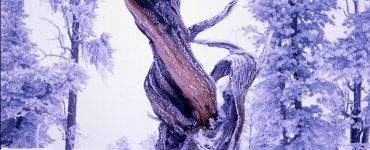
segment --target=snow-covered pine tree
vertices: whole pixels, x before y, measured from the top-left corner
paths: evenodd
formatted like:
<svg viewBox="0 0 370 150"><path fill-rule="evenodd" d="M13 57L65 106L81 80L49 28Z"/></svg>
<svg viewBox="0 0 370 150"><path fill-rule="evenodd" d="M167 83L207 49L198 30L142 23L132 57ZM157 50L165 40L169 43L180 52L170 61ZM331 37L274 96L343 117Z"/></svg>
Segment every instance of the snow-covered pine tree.
<svg viewBox="0 0 370 150"><path fill-rule="evenodd" d="M370 115L369 98L370 100L369 92L367 97L365 91L369 91L370 69L370 9L368 8L361 13L359 7L360 1L356 0L358 1L353 1L355 12L348 17L344 24L348 28L351 30L346 38L342 38L338 39L338 50L341 51L340 54L346 53L349 55L340 55L345 59L339 60L342 61L344 66L339 66L343 68L337 71L341 71L345 74L342 74L349 79L347 83L349 89L353 96L352 103L353 101L351 112L343 112L349 114L353 120L350 131L350 143L360 143L364 144L368 143L369 137ZM366 107L362 106L366 103ZM344 68L347 71L343 71ZM356 147L356 144L353 145Z"/></svg>
<svg viewBox="0 0 370 150"><path fill-rule="evenodd" d="M115 141L115 143L107 145L107 149L112 150L128 150L132 149L130 147L130 145L126 137L124 136L123 136L119 138Z"/></svg>
<svg viewBox="0 0 370 150"><path fill-rule="evenodd" d="M338 38L337 41L332 44L327 46L328 51L320 54L320 55L323 60L321 66L323 66L322 70L326 75L332 78L328 78L332 83L337 85L337 94L334 101L342 105L339 106L341 112L339 114L347 118L352 120L350 127L349 143L352 143L353 149L361 149L361 147L368 143L369 138L370 114L370 93L369 95L370 82L370 8L360 9L364 1L354 0L353 3L347 3L347 8L345 12L347 17L343 24L348 30L346 32L347 36L343 38ZM352 12L349 8L353 8Z"/></svg>
<svg viewBox="0 0 370 150"><path fill-rule="evenodd" d="M338 127L340 123L332 123L339 120L324 114L321 106L316 104L313 97L308 97L320 93L330 93L336 86L327 85L323 82L318 82L316 76L314 76L315 67L310 59L310 55L323 49L321 45L325 42L323 27L329 23L333 23L327 12L336 8L337 3L336 0L321 1L315 0L251 0L248 7L257 20L267 24L267 28L266 32L273 32L270 47L267 54L265 63L261 71L260 76L261 82L256 85L257 91L251 107L253 126L250 148L254 149L334 149L340 141L342 130ZM324 89L318 90L319 87Z"/></svg>
<svg viewBox="0 0 370 150"><path fill-rule="evenodd" d="M61 26L66 27L64 33L66 33L70 42L70 46L64 46L65 44L63 40L59 39L59 42L62 43L61 48L69 52L68 54L73 61L76 65L82 60L90 64L95 66L98 71L104 76L106 71L112 71L113 64L112 59L112 55L115 50L110 46L109 40L110 36L106 33L102 33L98 38L94 32L93 23L96 16L95 11L97 7L98 0L49 0L51 6L55 13L59 12L62 13L63 19L65 24ZM68 97L68 114L67 118L65 134L66 138L66 145L65 149L68 150L74 149L77 124L76 119L77 90L70 90ZM60 36L64 36L62 32L61 34Z"/></svg>
<svg viewBox="0 0 370 150"><path fill-rule="evenodd" d="M39 64L39 58L36 54L37 46L29 40L29 30L25 28L25 24L22 20L27 16L24 11L24 0L3 0L1 3L1 147L16 148L41 148L54 141L47 133L50 125L62 125L65 121L65 116L63 104L64 98L67 94L68 90L80 90L82 85L86 82L87 77L84 70L70 61L52 64L51 66L43 66Z"/></svg>

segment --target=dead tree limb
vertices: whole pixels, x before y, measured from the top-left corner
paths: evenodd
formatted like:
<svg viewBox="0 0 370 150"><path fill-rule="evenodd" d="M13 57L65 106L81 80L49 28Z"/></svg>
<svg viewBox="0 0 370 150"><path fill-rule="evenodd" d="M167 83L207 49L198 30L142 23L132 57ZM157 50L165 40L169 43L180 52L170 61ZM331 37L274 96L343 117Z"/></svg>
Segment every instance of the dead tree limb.
<svg viewBox="0 0 370 150"><path fill-rule="evenodd" d="M234 0L228 4L223 12L208 20L202 22L189 28L185 27L180 14L180 2L177 0L159 0L155 1L147 0L125 0L126 6L132 14L138 27L149 40L153 53L154 61L149 71L144 83L145 91L155 113L161 121L159 129L160 134L159 139L156 145L156 149L236 149L244 121L244 99L247 91L257 74L257 70L255 58L245 52L239 47L233 44L225 42L195 41L200 44L205 44L212 47L219 47L228 49L231 53L217 64L210 75L206 73L194 56L189 43L192 41L197 34L211 27L223 19L229 14L237 2ZM224 104L218 108L216 101L216 80L226 76L230 79L223 93Z"/></svg>
<svg viewBox="0 0 370 150"><path fill-rule="evenodd" d="M231 12L235 6L237 2L237 0L233 0L227 5L226 5L223 11L211 18L198 23L189 27L190 34L189 39L191 41L200 33L205 30L210 28L218 23L227 17Z"/></svg>
<svg viewBox="0 0 370 150"><path fill-rule="evenodd" d="M227 49L228 51L232 53L244 50L241 47L234 44L230 42L224 41L217 41L201 40L195 40L195 39L191 42L195 43L209 46L210 47L215 47Z"/></svg>

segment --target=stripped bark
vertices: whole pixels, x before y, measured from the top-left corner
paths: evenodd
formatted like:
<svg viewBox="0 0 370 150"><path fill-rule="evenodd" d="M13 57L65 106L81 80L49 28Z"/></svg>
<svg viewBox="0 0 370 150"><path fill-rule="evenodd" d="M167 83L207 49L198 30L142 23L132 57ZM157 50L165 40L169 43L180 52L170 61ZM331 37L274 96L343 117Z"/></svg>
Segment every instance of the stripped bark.
<svg viewBox="0 0 370 150"><path fill-rule="evenodd" d="M144 86L146 93L155 113L161 121L159 128L160 136L155 148L160 149L234 149L237 147L239 138L243 127L244 120L244 101L246 93L257 73L257 66L254 58L245 52L239 47L233 44L225 42L211 42L203 40L193 40L196 35L202 31L211 27L225 18L236 4L236 0L229 3L221 13L210 19L202 22L189 28L185 27L180 14L180 2L177 0L159 0L155 1L145 0L125 0L126 5L132 14L138 27L148 38L153 51L154 61L145 80ZM195 42L201 44L205 44L212 47L227 48L231 53L217 64L209 76L205 71L193 55L189 42ZM224 76L228 76L229 80L227 87L223 92L223 98L225 102L221 107L217 107L216 100L216 88L215 83Z"/></svg>
<svg viewBox="0 0 370 150"><path fill-rule="evenodd" d="M215 91L215 87L210 78L201 67L199 63L195 60L190 48L189 42L187 41L188 33L187 29L185 28L179 15L179 8L174 5L172 1L161 1L157 2L147 1L139 1L127 0L126 2L127 6L134 15L137 25L152 42L157 55L162 60L165 67L171 77L178 86L181 87L182 92L186 98L192 105L196 109L195 114L198 121L203 124L206 124L206 120L211 117L216 113L214 103L216 96Z"/></svg>

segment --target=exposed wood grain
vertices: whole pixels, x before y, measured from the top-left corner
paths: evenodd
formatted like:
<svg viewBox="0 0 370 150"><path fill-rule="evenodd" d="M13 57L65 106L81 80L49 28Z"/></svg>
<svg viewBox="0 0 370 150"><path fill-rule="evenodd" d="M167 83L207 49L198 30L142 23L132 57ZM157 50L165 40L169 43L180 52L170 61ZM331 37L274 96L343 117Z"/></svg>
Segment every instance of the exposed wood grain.
<svg viewBox="0 0 370 150"><path fill-rule="evenodd" d="M145 80L144 86L146 93L155 113L161 121L159 128L159 138L156 145L156 149L181 149L185 150L190 149L236 149L243 127L244 119L244 99L248 89L251 85L256 76L258 71L255 59L238 46L228 42L218 42L203 40L194 40L194 37L199 33L211 27L225 18L236 4L236 0L232 0L225 8L223 12L208 20L202 22L190 28L190 33L183 23L180 13L180 4L179 0L158 0L154 1L146 0L125 0L126 5L132 14L138 27L149 40L149 43L153 51L154 61ZM228 49L230 54L219 62L211 73L211 75L206 74L192 53L189 42L194 42L200 44L204 44L211 47L216 47ZM226 75L229 79L226 90L222 91L223 95L224 103L216 112L216 91L215 82ZM226 115L217 115L222 112Z"/></svg>
<svg viewBox="0 0 370 150"><path fill-rule="evenodd" d="M194 58L186 38L187 31L183 31L183 24L181 19L173 17L179 12L174 10L178 10L169 2L158 3L155 5L164 5L155 7L159 9L162 7L165 9L159 11L162 11L169 14L164 14L156 13L162 16L158 20L162 19L172 26L164 26L152 18L154 13L149 11L149 6L145 8L141 8L135 0L126 0L126 5L134 16L138 26L143 32L153 43L157 53L164 63L169 73L183 93L186 98L190 101L192 105L196 110L195 116L201 124L206 124L208 119L216 114L215 104L214 102L216 97L214 85L210 78L200 66L198 62ZM151 10L156 6L150 6ZM144 3L146 2L142 1L140 2ZM167 10L166 7L170 7Z"/></svg>

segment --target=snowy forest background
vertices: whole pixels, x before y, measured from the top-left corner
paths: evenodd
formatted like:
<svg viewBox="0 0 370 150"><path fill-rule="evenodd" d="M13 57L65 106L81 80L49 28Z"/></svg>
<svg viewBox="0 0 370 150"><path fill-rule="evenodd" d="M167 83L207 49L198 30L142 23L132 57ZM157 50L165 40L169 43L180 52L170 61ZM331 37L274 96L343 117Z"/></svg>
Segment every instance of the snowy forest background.
<svg viewBox="0 0 370 150"><path fill-rule="evenodd" d="M1 148L41 148L64 149L80 148L111 149L153 149L158 135L157 131L158 123L144 92L143 81L153 59L148 41L137 28L123 1L73 0L47 0L35 1L13 0L1 0ZM240 143L240 149L362 149L369 148L370 98L370 1L366 0L247 0L238 2L235 9L227 18L212 28L199 35L199 39L227 40L241 46L260 60L261 69L246 97L245 110L246 118ZM211 17L223 9L229 1L225 0L182 1L181 9L185 24L188 26ZM192 43L193 52L208 73L221 58L228 54L225 50ZM217 84L218 88L225 88L223 84Z"/></svg>

